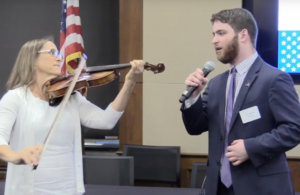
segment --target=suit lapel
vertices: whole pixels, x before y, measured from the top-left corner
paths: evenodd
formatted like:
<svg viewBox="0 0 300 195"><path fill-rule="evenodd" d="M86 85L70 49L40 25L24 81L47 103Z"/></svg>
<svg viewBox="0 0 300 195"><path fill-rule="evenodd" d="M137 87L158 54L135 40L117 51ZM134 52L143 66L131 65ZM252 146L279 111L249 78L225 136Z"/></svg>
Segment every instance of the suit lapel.
<svg viewBox="0 0 300 195"><path fill-rule="evenodd" d="M262 65L262 61L263 62L260 57L258 57L253 64L249 70L244 80L238 95L235 103L232 115L232 121L231 119L230 129L231 129L237 117L240 110L243 105L245 99L251 87L255 81L258 75L258 73Z"/></svg>

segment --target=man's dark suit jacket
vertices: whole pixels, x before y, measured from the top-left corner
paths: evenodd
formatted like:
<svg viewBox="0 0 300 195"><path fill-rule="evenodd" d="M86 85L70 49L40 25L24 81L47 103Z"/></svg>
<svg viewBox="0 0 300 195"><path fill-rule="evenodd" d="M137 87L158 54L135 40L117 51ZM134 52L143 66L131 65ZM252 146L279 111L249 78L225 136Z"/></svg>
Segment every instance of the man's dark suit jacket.
<svg viewBox="0 0 300 195"><path fill-rule="evenodd" d="M258 57L250 68L241 87L235 103L230 128L229 138L229 143L238 139L244 139L245 146L249 159L240 165L231 167L233 186L236 195L290 195L294 194L290 171L287 162L285 152L294 147L300 142L300 109L298 97L294 87L294 83L289 75L267 64L259 57ZM208 165L206 184L206 195L215 195L217 192L221 157L224 150L224 137L225 127L224 122L226 86L228 75L228 70L212 79L208 84L204 92L197 102L187 109L181 108L183 120L188 133L192 135L198 135L203 132L208 131L209 140ZM258 107L261 118L247 123L243 124L239 111L253 107L254 106Z"/></svg>

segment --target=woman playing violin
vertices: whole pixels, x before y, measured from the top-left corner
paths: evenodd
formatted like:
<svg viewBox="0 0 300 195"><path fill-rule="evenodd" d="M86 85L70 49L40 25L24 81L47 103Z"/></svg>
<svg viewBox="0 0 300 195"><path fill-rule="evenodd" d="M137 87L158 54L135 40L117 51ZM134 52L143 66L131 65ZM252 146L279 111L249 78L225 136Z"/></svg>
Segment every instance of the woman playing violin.
<svg viewBox="0 0 300 195"><path fill-rule="evenodd" d="M29 41L22 46L17 57L16 61L7 84L8 90L2 98L0 102L0 158L8 163L5 190L5 195L26 194L62 194L67 195L84 194L81 145L81 124L90 128L109 129L113 128L120 118L126 106L135 85L138 75L143 72L145 62L141 60L130 61L131 67L125 78L125 82L122 88L114 100L106 109L102 109L93 104L78 92L71 96L63 111L47 147L44 150L42 145L58 110L58 106L49 106L48 99L43 89L45 83L61 74L60 65L62 58L53 42L47 39L39 39ZM31 167L38 165L36 171Z"/></svg>

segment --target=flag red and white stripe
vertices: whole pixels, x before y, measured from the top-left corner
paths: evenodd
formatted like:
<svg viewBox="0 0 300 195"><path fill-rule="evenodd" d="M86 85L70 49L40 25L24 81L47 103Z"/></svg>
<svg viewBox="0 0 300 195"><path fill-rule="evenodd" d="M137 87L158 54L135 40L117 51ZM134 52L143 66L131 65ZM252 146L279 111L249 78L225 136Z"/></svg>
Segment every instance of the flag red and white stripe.
<svg viewBox="0 0 300 195"><path fill-rule="evenodd" d="M84 52L84 45L82 35L82 31L80 15L79 4L79 0L62 0L62 17L60 33L60 53L64 56L63 63L61 70L64 75L69 74L74 74L74 70L78 67L79 61L81 57Z"/></svg>

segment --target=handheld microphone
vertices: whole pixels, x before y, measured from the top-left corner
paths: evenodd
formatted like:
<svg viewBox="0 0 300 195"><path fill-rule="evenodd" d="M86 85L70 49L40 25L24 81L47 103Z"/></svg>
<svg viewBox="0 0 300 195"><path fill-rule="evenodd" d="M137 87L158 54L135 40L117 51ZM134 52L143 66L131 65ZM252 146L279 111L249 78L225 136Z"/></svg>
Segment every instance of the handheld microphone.
<svg viewBox="0 0 300 195"><path fill-rule="evenodd" d="M191 86L187 88L182 94L179 100L180 103L182 103L191 96L191 95L195 90L196 89L198 88L194 86ZM212 71L215 69L215 63L211 61L207 61L204 65L204 67L202 69L204 76L205 77Z"/></svg>

